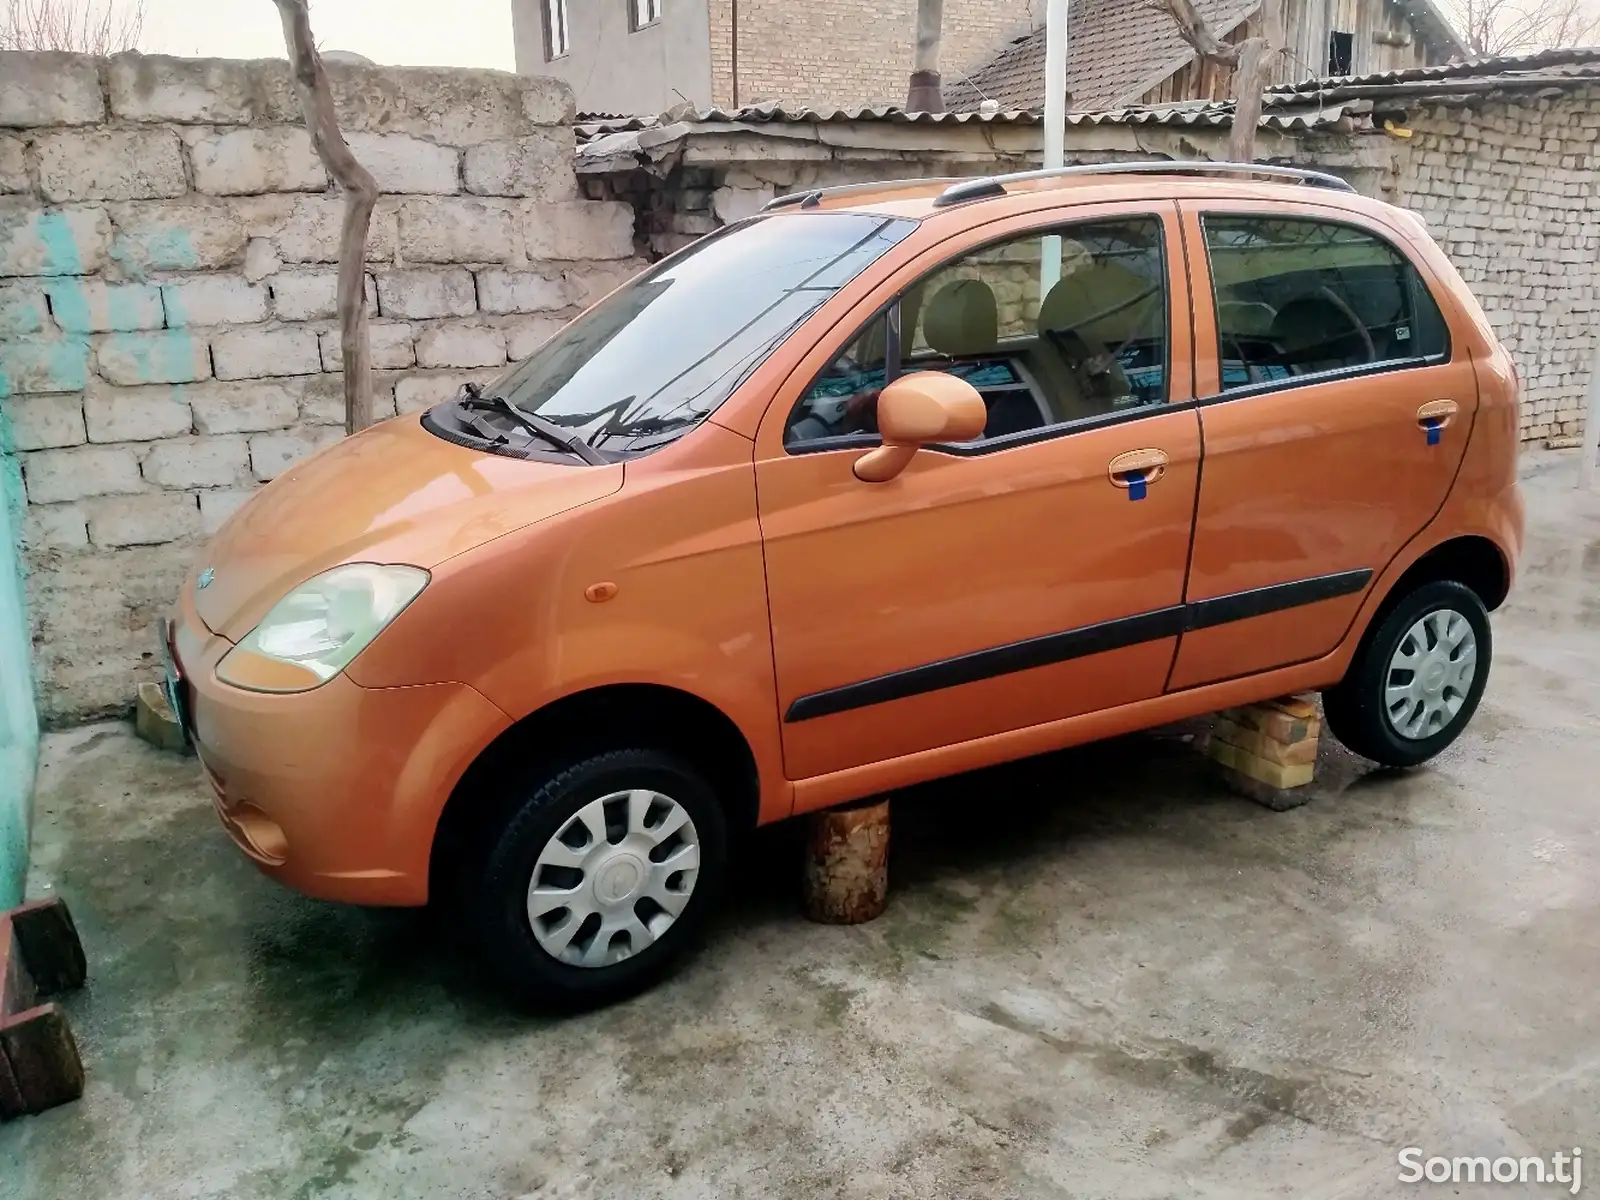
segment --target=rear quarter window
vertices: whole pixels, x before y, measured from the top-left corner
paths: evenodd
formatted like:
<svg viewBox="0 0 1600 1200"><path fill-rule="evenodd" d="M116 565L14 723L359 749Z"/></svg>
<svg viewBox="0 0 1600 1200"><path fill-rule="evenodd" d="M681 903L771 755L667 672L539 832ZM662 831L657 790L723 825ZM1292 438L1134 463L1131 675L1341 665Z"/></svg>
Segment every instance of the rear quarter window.
<svg viewBox="0 0 1600 1200"><path fill-rule="evenodd" d="M1449 333L1439 307L1410 259L1386 240L1358 226L1300 217L1207 215L1203 222L1214 287L1223 390L1287 381L1324 372L1401 367L1409 364L1441 361L1449 355Z"/></svg>

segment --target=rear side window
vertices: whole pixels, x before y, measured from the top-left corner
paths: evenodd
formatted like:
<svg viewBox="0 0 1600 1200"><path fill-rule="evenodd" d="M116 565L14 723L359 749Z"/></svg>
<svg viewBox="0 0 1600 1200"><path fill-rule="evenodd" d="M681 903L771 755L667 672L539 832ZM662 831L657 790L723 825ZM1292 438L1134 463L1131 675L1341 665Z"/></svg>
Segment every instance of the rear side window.
<svg viewBox="0 0 1600 1200"><path fill-rule="evenodd" d="M1204 225L1215 291L1223 390L1231 390L1333 371L1400 366L1441 360L1448 356L1448 335L1440 310L1410 260L1381 238L1349 225L1298 218L1207 216Z"/></svg>

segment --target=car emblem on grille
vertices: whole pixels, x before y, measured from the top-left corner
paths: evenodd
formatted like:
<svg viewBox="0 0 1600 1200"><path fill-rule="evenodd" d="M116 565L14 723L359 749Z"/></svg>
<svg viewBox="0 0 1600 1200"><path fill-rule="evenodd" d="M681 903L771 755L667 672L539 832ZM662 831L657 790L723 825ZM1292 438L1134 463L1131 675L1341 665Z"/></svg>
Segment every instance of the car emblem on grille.
<svg viewBox="0 0 1600 1200"><path fill-rule="evenodd" d="M205 589L212 583L215 575L215 570L211 567L206 567L200 574L197 579L197 589Z"/></svg>

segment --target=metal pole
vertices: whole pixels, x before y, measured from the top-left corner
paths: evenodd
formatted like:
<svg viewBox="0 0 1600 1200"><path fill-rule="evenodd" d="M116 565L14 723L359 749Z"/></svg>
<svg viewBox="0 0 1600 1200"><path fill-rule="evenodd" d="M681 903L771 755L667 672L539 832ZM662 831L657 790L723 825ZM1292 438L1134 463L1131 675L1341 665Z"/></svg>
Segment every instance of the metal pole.
<svg viewBox="0 0 1600 1200"><path fill-rule="evenodd" d="M1600 469L1597 465L1597 455L1600 451L1600 332L1597 332L1589 385L1583 437L1582 459L1580 466L1579 487L1593 492L1600 483Z"/></svg>
<svg viewBox="0 0 1600 1200"><path fill-rule="evenodd" d="M1068 0L1047 0L1046 32L1043 164L1046 169L1064 166L1064 152L1067 94ZM1042 238L1040 304L1060 277L1061 242L1058 236Z"/></svg>

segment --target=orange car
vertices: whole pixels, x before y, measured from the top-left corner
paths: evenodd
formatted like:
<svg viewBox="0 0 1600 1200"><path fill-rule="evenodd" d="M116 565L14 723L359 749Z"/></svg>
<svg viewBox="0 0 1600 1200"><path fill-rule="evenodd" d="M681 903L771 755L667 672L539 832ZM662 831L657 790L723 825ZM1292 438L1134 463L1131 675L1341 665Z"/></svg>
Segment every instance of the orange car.
<svg viewBox="0 0 1600 1200"><path fill-rule="evenodd" d="M540 993L594 999L642 985L690 942L719 886L736 831L928 779L1302 689L1323 689L1329 727L1357 752L1394 767L1421 763L1451 743L1474 713L1491 665L1488 612L1506 597L1522 538L1516 375L1477 303L1415 215L1353 193L1337 179L1284 169L1148 164L808 192L702 239L620 287L491 385L345 440L268 485L219 533L184 586L168 635L175 693L231 836L266 873L311 895L365 904L414 905L449 895L512 979Z"/></svg>

